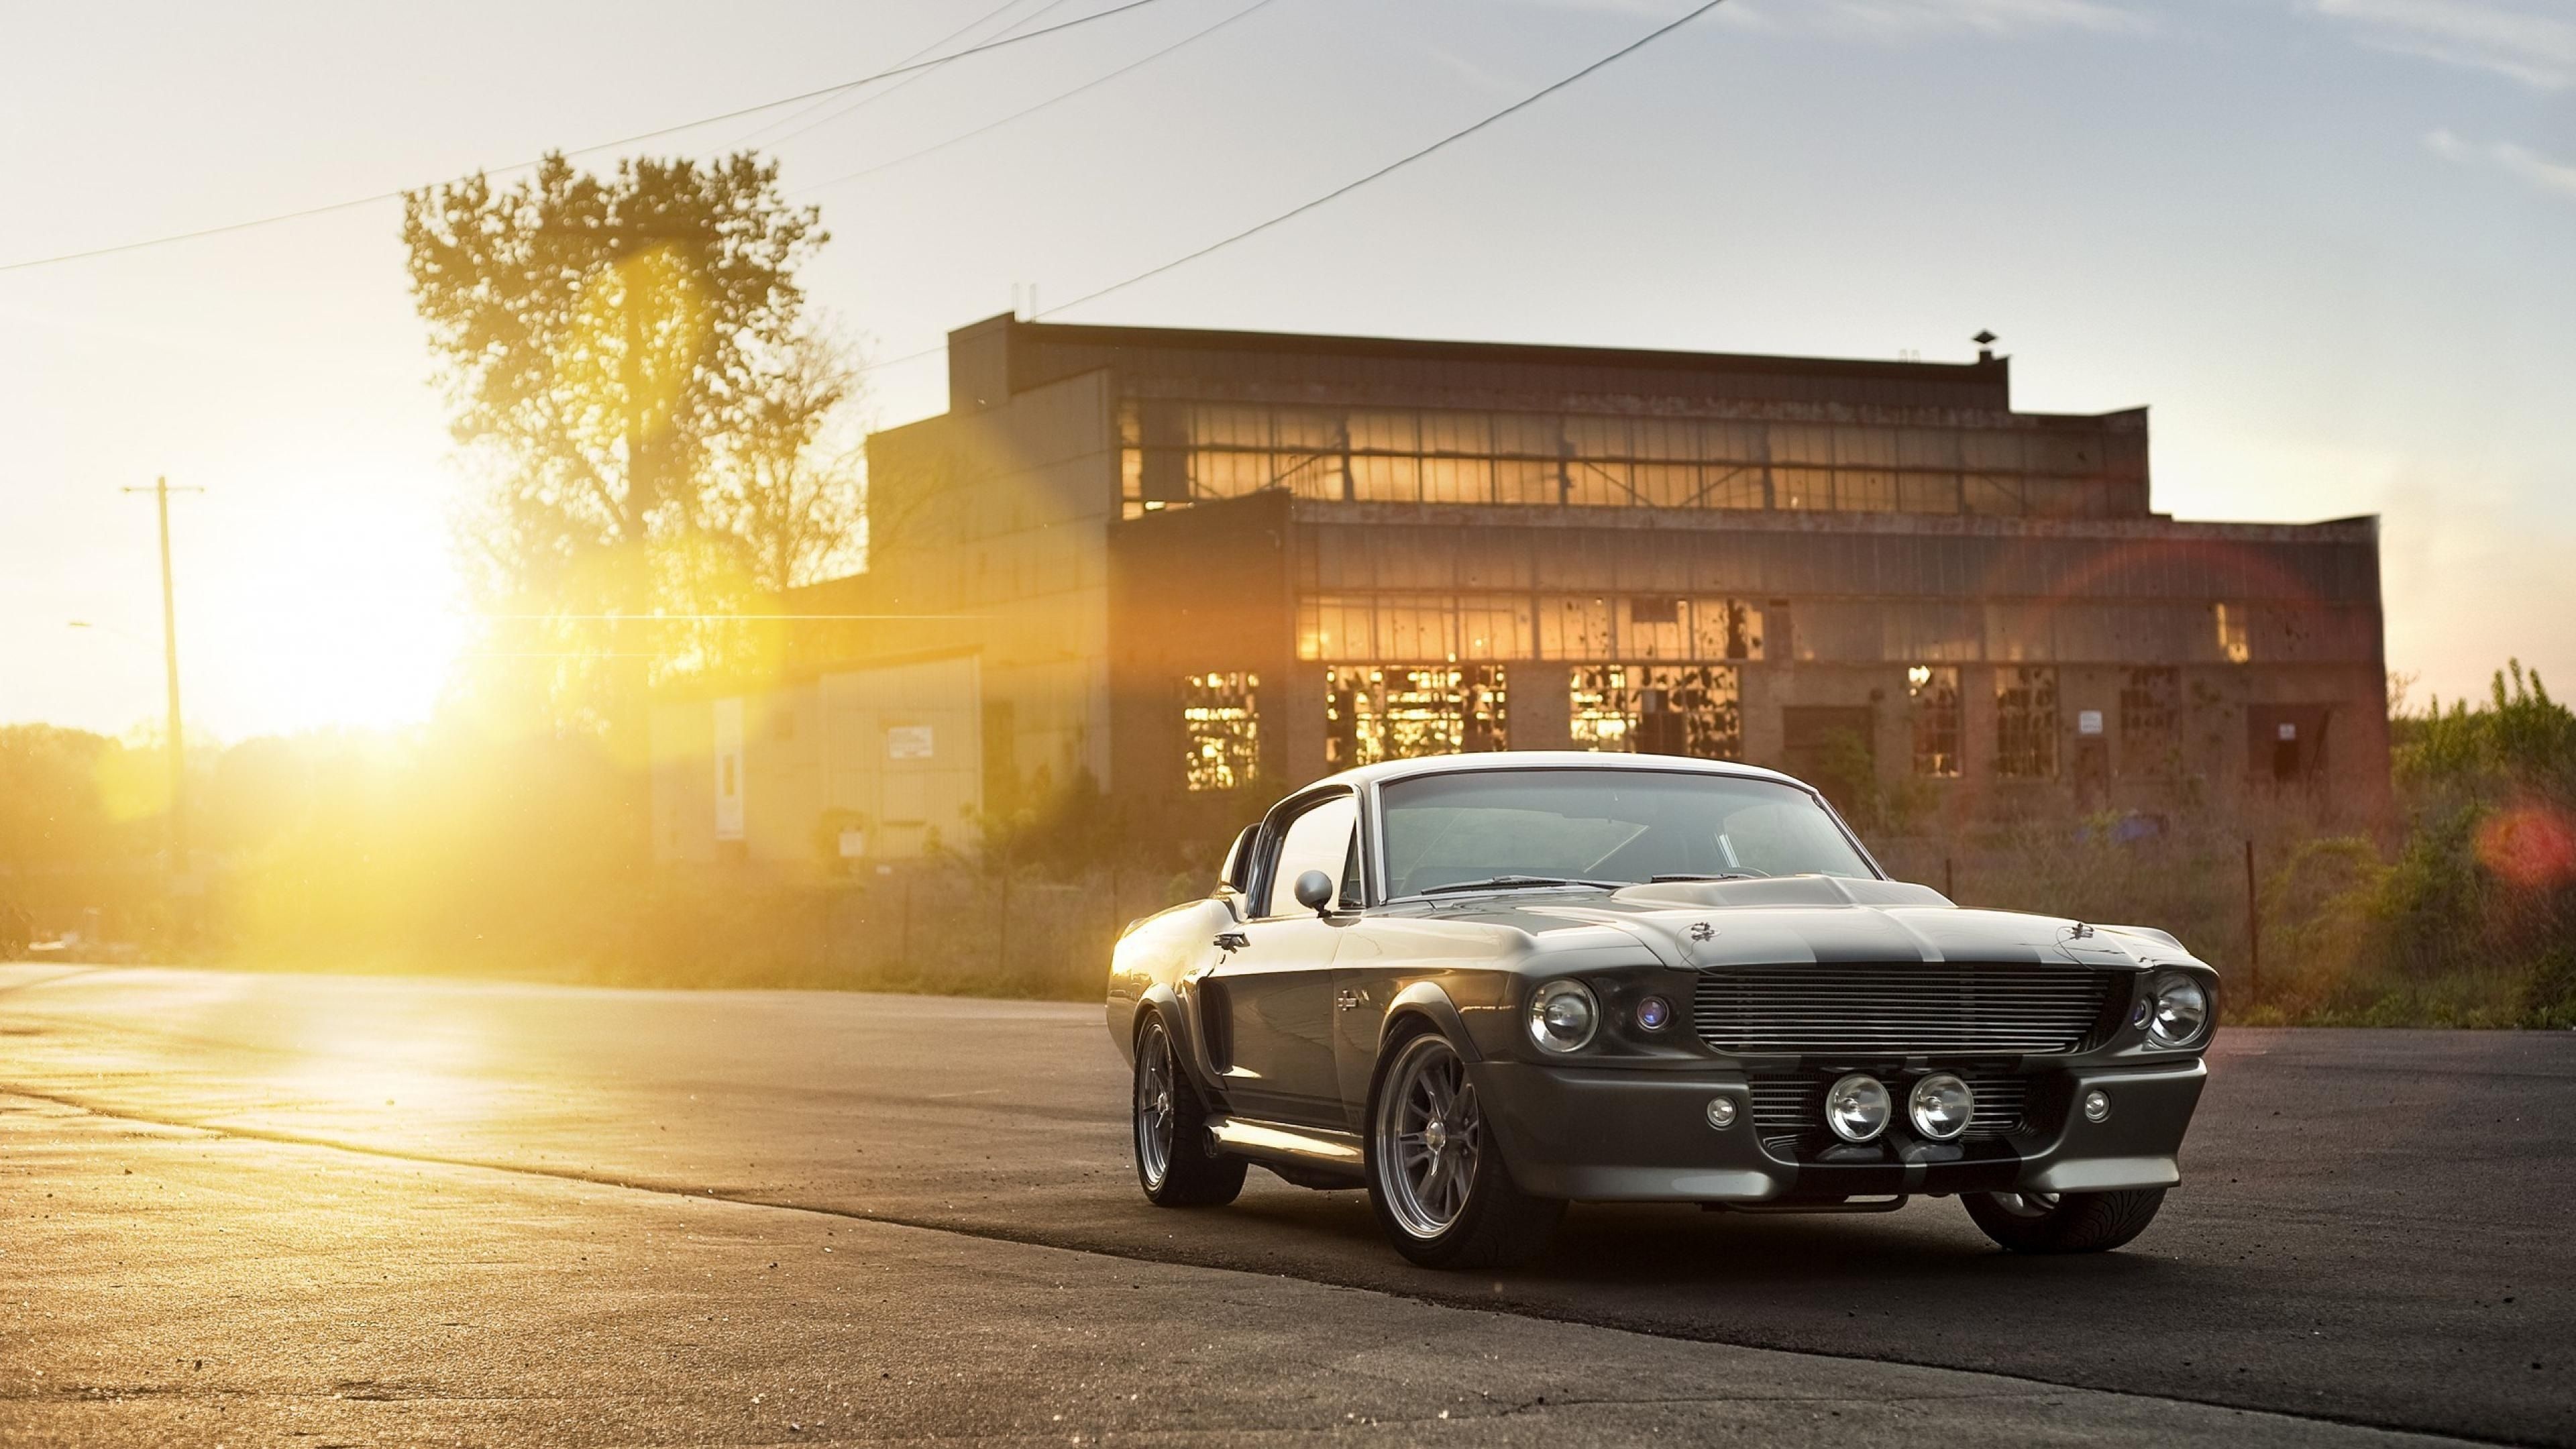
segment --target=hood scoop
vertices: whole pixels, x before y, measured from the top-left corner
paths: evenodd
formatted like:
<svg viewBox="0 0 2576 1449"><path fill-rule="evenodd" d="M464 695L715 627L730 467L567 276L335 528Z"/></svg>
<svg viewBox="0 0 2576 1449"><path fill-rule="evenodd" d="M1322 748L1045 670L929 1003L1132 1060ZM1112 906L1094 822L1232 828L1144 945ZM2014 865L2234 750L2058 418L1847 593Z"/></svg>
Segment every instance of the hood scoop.
<svg viewBox="0 0 2576 1449"><path fill-rule="evenodd" d="M1930 887L1902 882L1814 875L1738 879L1658 882L1626 887L1614 893L1614 900L1642 907L1669 909L1751 907L1942 907L1954 904Z"/></svg>

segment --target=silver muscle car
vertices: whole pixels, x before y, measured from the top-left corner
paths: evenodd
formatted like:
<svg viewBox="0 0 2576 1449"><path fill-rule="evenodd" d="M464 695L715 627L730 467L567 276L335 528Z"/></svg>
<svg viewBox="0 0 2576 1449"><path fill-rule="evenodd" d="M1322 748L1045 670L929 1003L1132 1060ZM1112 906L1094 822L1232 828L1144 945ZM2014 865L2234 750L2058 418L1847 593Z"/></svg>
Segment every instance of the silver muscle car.
<svg viewBox="0 0 2576 1449"><path fill-rule="evenodd" d="M1353 769L1290 795L1236 841L1215 894L1134 923L1119 941L1109 979L1108 1029L1133 1066L1134 1159L1147 1198L1172 1208L1231 1202L1251 1163L1312 1189L1365 1187L1391 1241L1417 1263L1461 1267L1522 1261L1542 1248L1568 1201L1686 1201L1750 1211L1887 1211L1914 1195L1959 1196L1984 1232L2016 1252L2087 1252L2122 1246L2146 1227L2178 1175L2176 1155L2200 1092L2216 1003L2216 974L2163 931L1958 907L1931 888L1890 880L1816 790L1776 771L1661 756L1507 752L1411 760Z"/></svg>

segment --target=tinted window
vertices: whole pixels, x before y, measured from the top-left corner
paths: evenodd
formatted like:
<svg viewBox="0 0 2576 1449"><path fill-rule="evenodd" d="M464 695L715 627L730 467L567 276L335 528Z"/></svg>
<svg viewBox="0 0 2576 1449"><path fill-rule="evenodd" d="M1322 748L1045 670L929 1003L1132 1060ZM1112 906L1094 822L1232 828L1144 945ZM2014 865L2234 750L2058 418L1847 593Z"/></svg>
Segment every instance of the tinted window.
<svg viewBox="0 0 2576 1449"><path fill-rule="evenodd" d="M1346 794L1324 802L1295 817L1288 826L1272 873L1265 916L1281 916L1302 913L1307 909L1297 903L1293 890L1299 874L1318 869L1337 882L1343 881L1355 844L1356 800Z"/></svg>
<svg viewBox="0 0 2576 1449"><path fill-rule="evenodd" d="M1817 874L1870 878L1875 874L1823 808L1803 790L1763 780L1673 772L1578 768L1466 772L1417 777L1383 786L1390 896L1509 873L1635 883L1660 875Z"/></svg>

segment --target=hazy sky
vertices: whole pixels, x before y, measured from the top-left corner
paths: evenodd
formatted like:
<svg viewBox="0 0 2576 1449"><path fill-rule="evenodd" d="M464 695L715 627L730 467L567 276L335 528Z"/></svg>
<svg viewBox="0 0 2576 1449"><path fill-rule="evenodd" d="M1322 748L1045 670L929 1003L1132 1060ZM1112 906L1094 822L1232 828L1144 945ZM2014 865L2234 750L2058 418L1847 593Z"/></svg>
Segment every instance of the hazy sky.
<svg viewBox="0 0 2576 1449"><path fill-rule="evenodd" d="M1384 184L1062 319L1870 357L1964 358L1981 326L2003 335L2022 409L2086 412L2150 404L2156 507L2182 517L2301 520L2380 512L2391 665L2457 694L2514 653L2576 688L2576 4L2540 0L1734 0L1695 26ZM175 505L189 717L220 736L423 717L463 636L447 523L462 490L403 278L394 205L60 266L0 273L0 717L124 731L161 709L151 505L118 491L161 475L209 490ZM312 206L603 141L868 74L992 9L997 0L860 0L856 3L64 6L0 0L0 132L11 160L0 263ZM1042 307L1146 269L1381 165L1689 9L1689 0L1275 0L1244 21L1063 105L920 160L812 193L836 238L811 276L814 296L885 359L920 350L1035 284ZM952 137L1205 27L1252 0L1161 0L1131 15L952 66L845 115L769 113L656 142L663 153L775 142L797 189ZM937 356L873 373L881 423L941 410L945 371ZM1021 0L990 27L1060 22L1111 0Z"/></svg>

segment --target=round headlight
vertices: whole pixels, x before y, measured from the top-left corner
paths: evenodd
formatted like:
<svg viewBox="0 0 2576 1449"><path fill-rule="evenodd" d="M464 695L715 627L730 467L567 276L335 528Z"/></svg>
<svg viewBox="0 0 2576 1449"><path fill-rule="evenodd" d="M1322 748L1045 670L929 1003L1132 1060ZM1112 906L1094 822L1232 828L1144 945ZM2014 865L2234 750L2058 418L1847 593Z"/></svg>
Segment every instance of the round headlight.
<svg viewBox="0 0 2576 1449"><path fill-rule="evenodd" d="M2152 1011L2148 1023L2149 1036L2156 1044L2164 1046L2184 1046L2196 1041L2207 1026L2210 1015L2208 994L2196 978L2180 973L2166 973L2155 978L2151 984Z"/></svg>
<svg viewBox="0 0 2576 1449"><path fill-rule="evenodd" d="M1670 1022L1672 1013L1671 1005L1665 998L1650 995L1639 1001L1635 1009L1635 1020L1640 1028L1650 1031L1660 1030Z"/></svg>
<svg viewBox="0 0 2576 1449"><path fill-rule="evenodd" d="M1595 1032L1598 1019L1597 1003L1590 989L1578 981L1567 979L1547 983L1533 994L1529 1015L1529 1031L1532 1041L1545 1050L1557 1053L1573 1052L1588 1044Z"/></svg>
<svg viewBox="0 0 2576 1449"><path fill-rule="evenodd" d="M1974 1096L1967 1084L1956 1075L1942 1073L1922 1078L1910 1090L1908 1102L1910 1120L1916 1131L1925 1138L1937 1141L1948 1141L1959 1137L1967 1128L1974 1114Z"/></svg>
<svg viewBox="0 0 2576 1449"><path fill-rule="evenodd" d="M1884 1131L1892 1114L1892 1098L1886 1087L1870 1075L1855 1073L1839 1079L1827 1093L1824 1115L1831 1130L1845 1141L1863 1143L1874 1139Z"/></svg>

